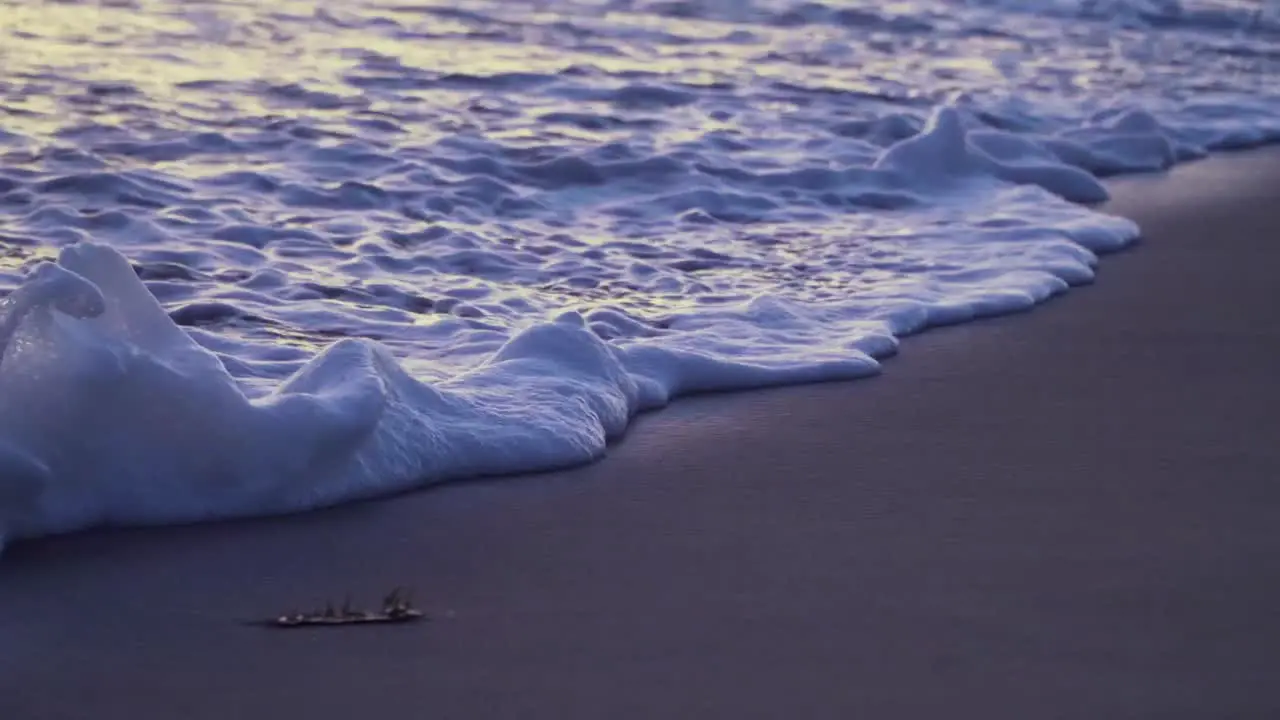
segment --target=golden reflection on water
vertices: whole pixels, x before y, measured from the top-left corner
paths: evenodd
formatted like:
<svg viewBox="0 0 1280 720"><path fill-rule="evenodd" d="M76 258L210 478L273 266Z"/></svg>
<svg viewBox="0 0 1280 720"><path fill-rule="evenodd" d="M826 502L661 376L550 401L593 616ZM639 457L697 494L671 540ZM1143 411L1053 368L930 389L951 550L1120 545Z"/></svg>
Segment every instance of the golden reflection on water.
<svg viewBox="0 0 1280 720"><path fill-rule="evenodd" d="M529 27L527 43L487 41L465 22L433 14L425 22L421 13L353 4L352 9L383 16L412 31L388 32L382 27L346 27L334 32L314 28L322 4L295 2L208 6L143 0L137 9L100 5L17 2L0 3L0 26L7 36L0 53L9 76L35 79L47 74L74 76L83 82L127 85L144 95L153 106L180 112L185 107L289 116L294 110L285 103L268 103L255 93L193 93L191 85L205 82L299 84L310 90L348 98L358 91L346 79L360 53L377 53L406 69L477 76L525 73L556 74L571 66L590 67L603 74L657 73L693 86L734 85L761 79L865 93L877 92L876 77L911 86L910 74L928 75L928 69L906 66L891 55L857 49L857 73L846 67L797 69L793 63L769 61L770 54L809 53L850 39L840 28L817 26L799 29L752 26L747 42L730 39L738 26L728 22L661 17L642 13L610 12L597 18L622 37L576 44L562 39L573 35L557 14L525 11L518 20ZM30 113L15 119L19 131L38 135L55 130L65 119L52 116L68 110L43 93L30 93L15 108ZM939 64L976 71L985 61L944 56ZM440 88L419 92L407 87L402 94L441 101ZM914 12L915 2L890 3L892 12ZM95 115L97 122L117 121L123 118ZM590 31L591 21L576 20Z"/></svg>
<svg viewBox="0 0 1280 720"><path fill-rule="evenodd" d="M830 8L874 9L881 17L934 22L937 31L912 32L845 27L833 22L735 22L753 3L708 3L725 11L719 19L676 18L585 3L420 0L426 9L398 8L359 0L216 3L138 0L134 6L0 0L0 130L20 135L30 147L41 149L87 128L114 131L136 143L195 133L251 134L279 119L306 119L294 128L310 132L301 153L334 147L354 137L397 161L449 154L444 144L462 137L493 154L550 148L566 156L616 144L688 160L717 152L707 140L712 133L741 142L726 156L750 169L840 168L870 161L812 149L840 143L839 123L894 114L919 116L959 92L1000 100L1018 94L1049 105L1085 92L1100 95L1181 71L1146 62L1131 30L1060 43L1062 33L1085 33L1060 22L1045 30L1031 17L1011 20L1025 36L960 32L946 2L827 2ZM210 152L146 161L108 151L98 153L120 168L157 171L176 181L265 166L277 179L325 189L361 175L336 177L308 158ZM555 188L556 228L572 227L575 239L594 249L650 231L616 218L594 187ZM806 243L852 252L848 238L871 230L869 214L832 214L826 219L751 227L761 233L802 235ZM241 196L239 209L265 227L307 227L313 212ZM487 238L534 233L534 223L494 216L470 224ZM665 90L675 101L617 102L609 93L631 85ZM743 226L725 224L702 227L708 245L730 245ZM305 267L309 277L340 286L351 281L345 267ZM741 270L720 268L697 276L732 289ZM371 117L393 118L393 127L370 135L352 124ZM687 296L654 294L635 301L658 306L694 302ZM475 170L432 167L443 186ZM555 112L588 116L595 124L544 121ZM887 219L878 232L887 238L910 233ZM480 20L433 10L481 9ZM763 0L754 6L801 7L801 2ZM661 187L623 205L682 189ZM513 286L504 290L521 298L535 291ZM1 269L26 260L0 257ZM521 200L539 190L517 187ZM419 182L396 177L383 184Z"/></svg>

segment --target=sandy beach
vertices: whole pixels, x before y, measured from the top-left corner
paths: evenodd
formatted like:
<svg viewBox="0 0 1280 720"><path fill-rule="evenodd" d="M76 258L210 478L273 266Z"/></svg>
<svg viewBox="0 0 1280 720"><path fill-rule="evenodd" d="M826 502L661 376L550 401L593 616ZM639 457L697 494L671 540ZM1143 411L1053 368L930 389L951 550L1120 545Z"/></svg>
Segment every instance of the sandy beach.
<svg viewBox="0 0 1280 720"><path fill-rule="evenodd" d="M877 379L690 399L641 419L603 461L575 471L475 482L289 518L183 527L100 532L17 545L0 558L0 716L8 720L184 718L899 718L1280 718L1280 535L1275 518L1280 496L1280 150L1267 149L1191 163L1166 175L1113 180L1110 210L1138 220L1146 238L1134 250L1104 259L1097 282L1028 313L913 336ZM409 585L436 621L404 627L285 632L242 626L237 621L351 596L369 605L394 585Z"/></svg>

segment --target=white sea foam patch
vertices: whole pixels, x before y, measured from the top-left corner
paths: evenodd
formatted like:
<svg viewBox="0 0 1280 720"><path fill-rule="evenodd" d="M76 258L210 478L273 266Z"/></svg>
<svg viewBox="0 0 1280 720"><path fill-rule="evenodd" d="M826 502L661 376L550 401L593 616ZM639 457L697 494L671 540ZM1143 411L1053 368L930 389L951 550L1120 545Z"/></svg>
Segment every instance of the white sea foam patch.
<svg viewBox="0 0 1280 720"><path fill-rule="evenodd" d="M724 308L674 314L658 329L613 308L569 313L513 331L493 354L448 379L424 382L405 370L387 347L366 339L343 339L326 348L269 392L253 398L217 357L175 324L121 253L107 246L83 242L65 248L54 263L40 264L0 307L0 534L7 538L39 536L102 524L166 523L300 510L456 478L560 467L595 459L637 413L685 393L859 377L877 372L875 357L894 351L897 337L933 325L1023 309L1091 276L1094 249L1120 248L1138 234L1132 223L1067 205L1034 185L1094 200L1101 186L1036 150L1015 165L994 158L967 141L956 109L943 108L919 135L887 150L863 182L882 185L908 174L942 206L995 202L1007 207L1025 194L1031 207L1058 209L1057 225L993 227L986 233L933 239L940 267L952 245L971 259L913 285L815 304L764 295ZM971 261L976 253L988 257L987 266ZM1007 176L1034 184L1013 186Z"/></svg>
<svg viewBox="0 0 1280 720"><path fill-rule="evenodd" d="M875 372L875 361L853 349L838 359L808 359L793 349L788 360L749 364L698 346L685 349L654 344L610 345L589 329L581 316L572 312L514 334L497 352L470 371L443 382L426 384L409 376L386 348L367 340L346 339L333 344L266 396L250 399L217 359L172 322L119 253L102 245L79 244L62 251L57 264L42 265L5 301L0 372L0 527L9 538L65 531L103 523L162 523L298 510L454 478L542 469L584 462L602 454L607 439L621 434L634 412L663 403L676 393L857 376ZM776 332L811 323L782 308L756 306L741 314Z"/></svg>

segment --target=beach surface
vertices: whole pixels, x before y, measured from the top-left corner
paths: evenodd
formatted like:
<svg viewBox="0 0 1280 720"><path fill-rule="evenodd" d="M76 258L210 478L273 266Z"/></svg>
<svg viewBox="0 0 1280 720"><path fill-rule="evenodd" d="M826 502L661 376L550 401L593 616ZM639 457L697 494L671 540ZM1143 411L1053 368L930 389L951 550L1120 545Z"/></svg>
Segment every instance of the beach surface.
<svg viewBox="0 0 1280 720"><path fill-rule="evenodd" d="M10 720L77 718L718 718L1272 718L1280 716L1280 441L1280 150L1266 149L1200 161L1161 175L1112 180L1109 210L1139 221L1145 242L1103 261L1097 283L1021 315L935 330L910 338L878 379L690 399L641 419L603 461L574 471L474 482L288 518L93 533L15 545L0 560L0 717ZM411 586L434 622L381 628L272 631L237 622L351 597L370 606L394 585Z"/></svg>

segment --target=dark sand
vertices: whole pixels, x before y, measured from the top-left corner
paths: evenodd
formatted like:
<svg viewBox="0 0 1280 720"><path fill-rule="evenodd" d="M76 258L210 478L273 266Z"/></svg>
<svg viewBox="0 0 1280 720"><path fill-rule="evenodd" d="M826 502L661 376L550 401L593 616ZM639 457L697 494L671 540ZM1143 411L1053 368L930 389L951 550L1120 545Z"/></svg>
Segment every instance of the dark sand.
<svg viewBox="0 0 1280 720"><path fill-rule="evenodd" d="M287 519L84 535L16 546L0 561L0 719L405 718L1278 718L1280 710L1280 150L1265 150L1182 167L1170 176L1116 181L1113 209L1141 221L1149 241L1104 261L1098 282L1027 314L926 333L908 341L880 379L689 400L642 420L605 461L577 471L463 485ZM270 632L233 621L352 592L367 603L397 582L416 586L420 604L443 613L435 623L387 628Z"/></svg>

